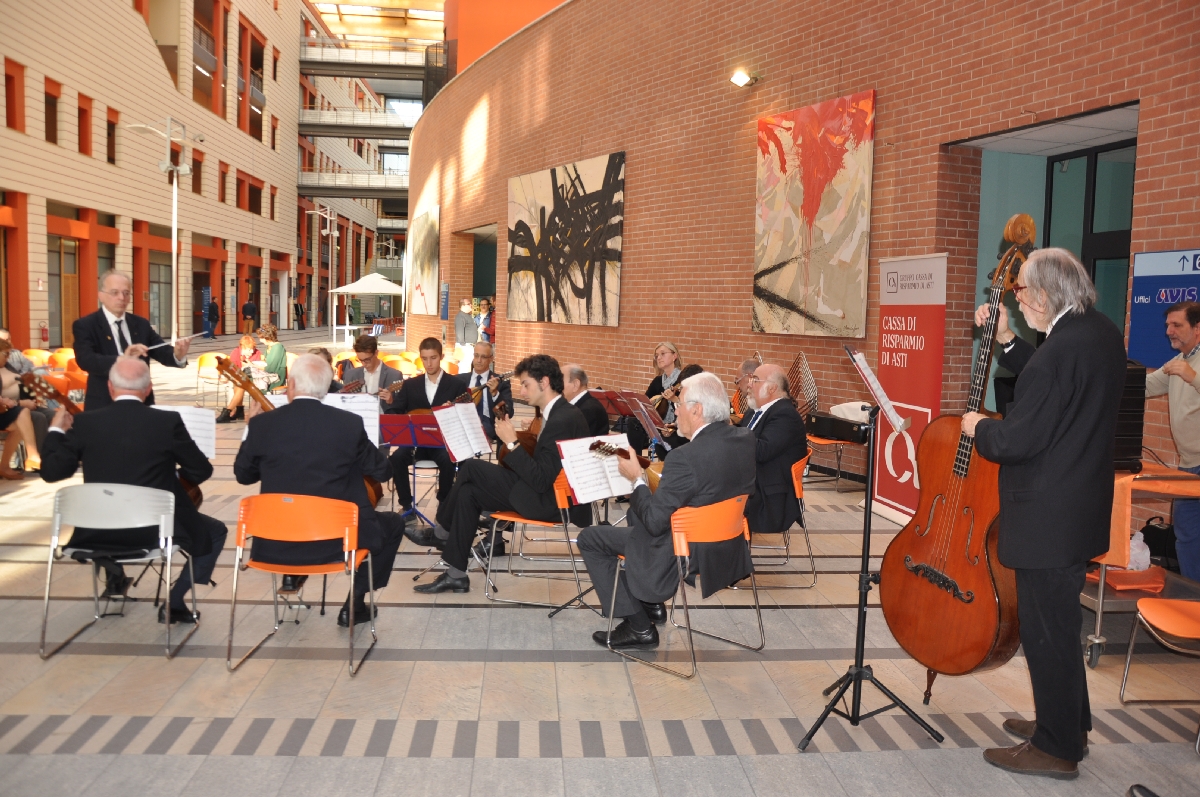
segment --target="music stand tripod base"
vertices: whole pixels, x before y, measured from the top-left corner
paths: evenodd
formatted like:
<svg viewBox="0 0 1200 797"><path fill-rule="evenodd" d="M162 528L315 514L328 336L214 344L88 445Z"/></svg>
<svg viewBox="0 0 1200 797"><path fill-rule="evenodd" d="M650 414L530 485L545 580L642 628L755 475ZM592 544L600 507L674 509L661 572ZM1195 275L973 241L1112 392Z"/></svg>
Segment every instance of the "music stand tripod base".
<svg viewBox="0 0 1200 797"><path fill-rule="evenodd" d="M879 406L873 406L869 412L869 426L866 493L864 508L864 520L861 563L859 578L859 594L854 663L849 667L847 672L825 690L823 694L833 696L816 721L799 743L798 748L804 751L831 713L842 717L857 727L862 720L898 707L940 744L945 738L910 707L878 680L870 666L864 663L867 608L867 597L873 583L878 583L879 575L869 570L872 500L874 481L877 425ZM862 686L864 681L871 683L890 700L889 704L865 713L861 711ZM838 705L848 690L852 691L850 711L843 711Z"/></svg>

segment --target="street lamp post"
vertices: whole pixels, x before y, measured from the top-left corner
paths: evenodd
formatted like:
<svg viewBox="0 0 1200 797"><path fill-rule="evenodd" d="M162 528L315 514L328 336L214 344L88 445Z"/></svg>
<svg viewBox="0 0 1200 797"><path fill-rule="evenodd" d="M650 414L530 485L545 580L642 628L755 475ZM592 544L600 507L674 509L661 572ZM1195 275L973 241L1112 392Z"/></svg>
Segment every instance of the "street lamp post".
<svg viewBox="0 0 1200 797"><path fill-rule="evenodd" d="M165 130L149 124L128 124L126 128L143 134L156 134L165 139L165 158L157 163L160 172L172 174L171 251L171 269L172 279L171 302L171 339L172 345L177 340L179 331L179 286L178 261L178 185L181 177L191 175L192 171L186 160L183 147L188 138L186 124L168 116L163 124ZM174 141L181 142L179 165L171 162L171 146ZM199 144L206 140L203 133L197 133L192 139ZM177 128L179 133L178 137L174 136Z"/></svg>

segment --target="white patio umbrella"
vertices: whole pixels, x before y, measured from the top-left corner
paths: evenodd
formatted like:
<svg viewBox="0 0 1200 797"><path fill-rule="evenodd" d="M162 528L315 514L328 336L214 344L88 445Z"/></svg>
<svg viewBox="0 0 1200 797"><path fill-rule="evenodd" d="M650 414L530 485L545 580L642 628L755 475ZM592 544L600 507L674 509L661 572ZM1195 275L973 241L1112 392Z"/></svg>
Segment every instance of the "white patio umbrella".
<svg viewBox="0 0 1200 797"><path fill-rule="evenodd" d="M403 288L377 272L372 272L352 283L333 289L329 291L329 318L334 319L333 303L335 294L348 295L403 295ZM336 344L337 325L333 323L332 327L333 339Z"/></svg>

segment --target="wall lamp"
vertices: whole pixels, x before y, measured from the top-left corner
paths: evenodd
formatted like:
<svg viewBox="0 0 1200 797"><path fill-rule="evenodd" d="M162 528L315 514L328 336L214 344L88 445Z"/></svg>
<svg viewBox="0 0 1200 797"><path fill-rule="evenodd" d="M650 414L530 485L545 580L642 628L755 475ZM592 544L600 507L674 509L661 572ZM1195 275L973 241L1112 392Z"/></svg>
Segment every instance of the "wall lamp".
<svg viewBox="0 0 1200 797"><path fill-rule="evenodd" d="M756 73L748 73L742 69L737 69L730 78L730 82L740 88L753 85L760 80L760 76Z"/></svg>

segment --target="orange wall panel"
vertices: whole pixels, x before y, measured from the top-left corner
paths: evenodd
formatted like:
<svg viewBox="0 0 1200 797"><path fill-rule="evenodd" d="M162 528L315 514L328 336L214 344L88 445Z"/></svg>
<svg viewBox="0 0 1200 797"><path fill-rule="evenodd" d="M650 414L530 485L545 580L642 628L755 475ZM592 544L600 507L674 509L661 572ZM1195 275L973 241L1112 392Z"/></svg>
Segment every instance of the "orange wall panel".
<svg viewBox="0 0 1200 797"><path fill-rule="evenodd" d="M561 4L564 0L506 0L502 3L491 0L447 0L444 7L447 41L457 41L456 69L459 73L493 47L534 20Z"/></svg>

